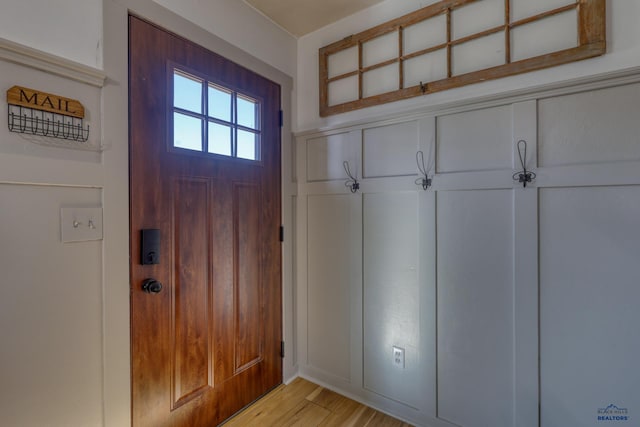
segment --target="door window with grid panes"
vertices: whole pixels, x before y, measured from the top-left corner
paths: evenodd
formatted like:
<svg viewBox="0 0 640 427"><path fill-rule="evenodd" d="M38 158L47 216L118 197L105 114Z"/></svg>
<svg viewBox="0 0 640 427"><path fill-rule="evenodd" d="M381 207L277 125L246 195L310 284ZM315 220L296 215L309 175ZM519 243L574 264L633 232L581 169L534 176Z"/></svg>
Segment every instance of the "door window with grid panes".
<svg viewBox="0 0 640 427"><path fill-rule="evenodd" d="M171 137L171 147L178 150L187 150L207 154L259 161L261 148L261 102L254 97L181 70L173 68L172 85L172 113L173 131Z"/></svg>

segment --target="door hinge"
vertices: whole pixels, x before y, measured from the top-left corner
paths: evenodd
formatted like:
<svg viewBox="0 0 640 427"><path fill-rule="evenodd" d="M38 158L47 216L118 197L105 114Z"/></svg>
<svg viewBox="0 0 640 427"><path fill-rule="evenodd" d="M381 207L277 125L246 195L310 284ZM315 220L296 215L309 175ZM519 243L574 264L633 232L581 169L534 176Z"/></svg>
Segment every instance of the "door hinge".
<svg viewBox="0 0 640 427"><path fill-rule="evenodd" d="M280 348L280 357L283 358L285 357L285 342L283 341L281 341Z"/></svg>
<svg viewBox="0 0 640 427"><path fill-rule="evenodd" d="M284 242L284 227L282 226L280 226L279 233L279 238L280 242Z"/></svg>
<svg viewBox="0 0 640 427"><path fill-rule="evenodd" d="M279 126L282 127L283 127L284 120L283 115L283 110L279 110Z"/></svg>

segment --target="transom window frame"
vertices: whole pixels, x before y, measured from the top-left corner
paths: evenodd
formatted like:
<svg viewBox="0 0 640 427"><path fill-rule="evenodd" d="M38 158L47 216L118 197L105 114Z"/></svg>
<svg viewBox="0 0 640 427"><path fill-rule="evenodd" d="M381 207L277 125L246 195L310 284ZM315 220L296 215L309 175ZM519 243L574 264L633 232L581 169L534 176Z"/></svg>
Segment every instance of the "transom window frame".
<svg viewBox="0 0 640 427"><path fill-rule="evenodd" d="M264 126L264 101L262 97L216 78L202 73L174 61L167 61L166 68L167 72L166 97L166 119L167 127L166 142L168 151L178 154L244 163L259 166L263 165L262 150ZM201 120L201 149L197 150L174 146L174 116L175 112ZM199 113L174 106L174 73L200 82L202 90L201 97L201 112ZM210 86L222 91L228 91L231 95L231 120L229 121L217 118L209 115L208 96L208 90ZM209 123L219 124L230 127L232 131L231 142L232 146L230 155L209 152ZM251 128L238 123L237 110L237 97L253 101L258 105L255 118L255 128ZM255 134L255 159L237 157L238 130Z"/></svg>
<svg viewBox="0 0 640 427"><path fill-rule="evenodd" d="M454 88L484 81L523 73L577 61L602 55L606 52L606 0L568 0L566 5L515 21L511 20L511 0L505 0L504 24L457 39L452 37L452 11L481 0L444 0L436 3L328 45L319 49L319 114L323 117ZM511 60L511 31L515 28L566 12L576 9L578 18L578 42L576 47L516 61ZM452 47L500 32L505 32L505 64L457 75L452 74ZM403 62L441 49L446 49L447 77L439 80L426 82L409 87L404 87ZM444 43L407 54L403 53L403 32L404 28L444 14L446 18L446 39ZM363 95L363 77L364 73L398 63L399 78L397 90L367 97ZM363 43L394 32L398 34L398 54L393 58L374 64L363 66ZM353 77L357 77L358 95L356 100L329 106L329 83ZM344 51L357 46L357 69L352 71L329 77L329 56Z"/></svg>

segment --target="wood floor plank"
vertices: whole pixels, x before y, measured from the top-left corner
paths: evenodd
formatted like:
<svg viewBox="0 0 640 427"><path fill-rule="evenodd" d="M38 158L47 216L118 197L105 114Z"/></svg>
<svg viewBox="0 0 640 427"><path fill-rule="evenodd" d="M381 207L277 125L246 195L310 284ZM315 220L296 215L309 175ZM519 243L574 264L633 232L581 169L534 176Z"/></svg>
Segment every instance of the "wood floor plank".
<svg viewBox="0 0 640 427"><path fill-rule="evenodd" d="M383 413L377 411L374 415L368 422L364 427L408 427L409 425L403 422Z"/></svg>
<svg viewBox="0 0 640 427"><path fill-rule="evenodd" d="M225 423L225 427L372 427L411 427L410 425L389 416L332 391L301 378L297 378L288 385L281 385Z"/></svg>
<svg viewBox="0 0 640 427"><path fill-rule="evenodd" d="M320 425L325 418L330 415L331 412L307 400L305 400L273 422L273 426L292 427L316 427Z"/></svg>
<svg viewBox="0 0 640 427"><path fill-rule="evenodd" d="M342 408L340 412L331 413L320 425L320 427L356 427L365 426L375 414L375 410L366 406L353 401L352 400L349 404Z"/></svg>
<svg viewBox="0 0 640 427"><path fill-rule="evenodd" d="M318 386L301 378L297 378L288 385L281 385L225 423L225 426L231 427L254 426L268 426L280 417L303 401L307 395L313 391Z"/></svg>
<svg viewBox="0 0 640 427"><path fill-rule="evenodd" d="M322 390L318 393L313 393L314 396L313 399L306 398L316 404L325 408L333 412L335 412L349 399L330 390L322 388Z"/></svg>
<svg viewBox="0 0 640 427"><path fill-rule="evenodd" d="M306 399L313 402L317 397L324 389L323 387L319 386L317 386L315 390L307 396L306 395Z"/></svg>

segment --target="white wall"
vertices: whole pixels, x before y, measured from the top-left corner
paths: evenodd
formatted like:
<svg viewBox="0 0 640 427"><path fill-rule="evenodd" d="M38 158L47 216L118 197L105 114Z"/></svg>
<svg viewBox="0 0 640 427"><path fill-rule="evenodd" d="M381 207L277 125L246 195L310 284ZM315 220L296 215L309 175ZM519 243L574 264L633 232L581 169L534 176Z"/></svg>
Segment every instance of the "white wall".
<svg viewBox="0 0 640 427"><path fill-rule="evenodd" d="M46 184L32 185L0 184L0 199L4 200L0 217L0 268L2 275L0 290L0 322L3 326L0 333L3 346L0 356L2 387L0 409L0 425L33 427L46 425L54 427L71 425L102 426L102 288L101 283L102 241L63 243L60 238L60 208L64 206L101 206L101 189L76 187L53 187ZM51 160L62 168L63 161ZM4 135L0 140L5 143Z"/></svg>
<svg viewBox="0 0 640 427"><path fill-rule="evenodd" d="M635 23L640 13L640 3L635 0L607 0L607 54L601 57L525 74L468 86L415 98L324 118L319 117L318 84L318 49L346 37L436 2L423 0L387 0L379 4L305 36L301 37L298 42L297 88L295 130L300 131L335 125L365 118L382 117L390 114L418 109L464 99L470 99L503 92L632 67L640 64L640 27Z"/></svg>
<svg viewBox="0 0 640 427"><path fill-rule="evenodd" d="M102 0L59 0L54 2L39 0L23 0L18 2L6 2L0 15L0 37L77 62L96 68L103 68L103 43ZM183 1L169 0L155 0L155 2L182 16L262 61L291 76L295 75L296 65L296 39L243 2L235 0L219 0L204 2L196 0Z"/></svg>
<svg viewBox="0 0 640 427"><path fill-rule="evenodd" d="M87 111L86 123L91 126L90 142L105 148L101 153L43 146L43 139L26 138L0 127L0 250L1 258L0 315L3 326L0 377L5 386L0 393L0 424L26 426L125 426L130 423L129 282L128 129L128 12L132 12L212 50L280 84L284 114L283 147L283 221L291 230L294 187L291 183L292 169L290 118L295 42L251 9L240 9L227 1L226 37L243 48L235 46L150 0L106 0L50 2L33 0L6 5L0 23L0 45L0 88L2 92L16 84L81 100ZM104 240L82 243L60 242L60 207L67 206L103 206ZM285 268L283 272L285 341L293 343L292 250L292 234L286 233L284 247ZM284 378L291 378L297 370L289 351L284 363ZM260 27L260 33L246 36L231 30L231 25L238 29ZM275 67L245 52L253 51L275 63ZM101 88L101 70L94 67L101 67L108 78ZM7 118L6 103L0 105L0 114ZM262 43L276 46L266 50Z"/></svg>
<svg viewBox="0 0 640 427"><path fill-rule="evenodd" d="M61 141L9 132L6 125L0 128L0 255L0 339L3 343L0 353L0 376L4 385L0 391L0 425L42 426L61 427L71 425L100 426L103 420L103 280L103 244L102 240L68 243L61 241L61 207L102 207L103 169L99 152L47 146L42 144ZM15 84L79 100L86 107L85 125L91 126L87 144L98 146L101 142L101 88L0 59L0 87L3 92ZM0 103L0 113L6 121L7 103Z"/></svg>
<svg viewBox="0 0 640 427"><path fill-rule="evenodd" d="M209 32L227 41L240 49L291 76L295 76L296 64L296 38L279 27L271 21L240 0L211 0L204 2L200 0L153 0L157 3L200 26Z"/></svg>
<svg viewBox="0 0 640 427"><path fill-rule="evenodd" d="M0 37L43 51L96 68L102 68L102 0L59 0L53 1L33 0L3 1L0 17Z"/></svg>

